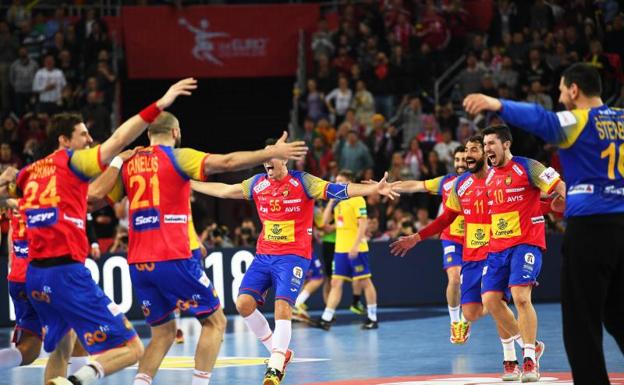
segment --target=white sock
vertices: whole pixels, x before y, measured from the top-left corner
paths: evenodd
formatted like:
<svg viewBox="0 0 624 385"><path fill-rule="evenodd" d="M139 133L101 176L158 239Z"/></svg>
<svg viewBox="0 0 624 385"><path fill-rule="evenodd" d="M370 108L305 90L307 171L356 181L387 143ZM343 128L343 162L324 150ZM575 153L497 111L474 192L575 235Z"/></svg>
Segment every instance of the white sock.
<svg viewBox="0 0 624 385"><path fill-rule="evenodd" d="M0 349L0 369L6 369L18 367L22 364L22 354L17 348L11 347L12 348Z"/></svg>
<svg viewBox="0 0 624 385"><path fill-rule="evenodd" d="M449 315L450 315L451 322L460 322L460 311L461 307L459 306L454 307L448 306Z"/></svg>
<svg viewBox="0 0 624 385"><path fill-rule="evenodd" d="M515 346L513 337L512 337L508 339L501 339L501 341L503 348L504 357L504 361L517 361Z"/></svg>
<svg viewBox="0 0 624 385"><path fill-rule="evenodd" d="M377 320L377 305L375 304L367 304L367 308L368 318L372 321L376 322Z"/></svg>
<svg viewBox="0 0 624 385"><path fill-rule="evenodd" d="M89 356L82 356L80 357L71 357L69 363L67 372L68 376L74 374L81 368L89 362Z"/></svg>
<svg viewBox="0 0 624 385"><path fill-rule="evenodd" d="M290 343L292 331L292 325L290 320L275 320L275 329L273 341L273 350L267 367L276 369L281 372L283 370L285 359L285 355L288 349Z"/></svg>
<svg viewBox="0 0 624 385"><path fill-rule="evenodd" d="M194 369L192 381L191 385L207 385L209 384L212 373L208 372L200 371L196 369Z"/></svg>
<svg viewBox="0 0 624 385"><path fill-rule="evenodd" d="M273 347L272 343L272 339L273 333L272 333L268 322L261 312L256 309L252 314L247 317L244 317L246 323L249 328L263 344L271 354Z"/></svg>
<svg viewBox="0 0 624 385"><path fill-rule="evenodd" d="M531 358L534 362L536 361L535 354L535 345L533 344L525 344L524 347L524 358Z"/></svg>
<svg viewBox="0 0 624 385"><path fill-rule="evenodd" d="M174 312L174 317L178 322L181 316L181 311L177 310L175 311Z"/></svg>
<svg viewBox="0 0 624 385"><path fill-rule="evenodd" d="M524 343L522 338L520 334L519 334L512 337L521 349L522 348L524 347Z"/></svg>
<svg viewBox="0 0 624 385"><path fill-rule="evenodd" d="M309 291L303 290L296 299L295 306L300 306L300 305L305 303L310 296L310 293L308 292Z"/></svg>
<svg viewBox="0 0 624 385"><path fill-rule="evenodd" d="M137 374L134 379L133 385L151 385L152 383L152 377L144 373L137 373Z"/></svg>
<svg viewBox="0 0 624 385"><path fill-rule="evenodd" d="M103 368L101 364L95 361L91 361L86 365L79 369L73 376L80 381L81 385L90 385L94 383L105 376Z"/></svg>
<svg viewBox="0 0 624 385"><path fill-rule="evenodd" d="M326 307L321 317L321 319L327 322L331 322L333 319L335 313L335 309L333 309Z"/></svg>

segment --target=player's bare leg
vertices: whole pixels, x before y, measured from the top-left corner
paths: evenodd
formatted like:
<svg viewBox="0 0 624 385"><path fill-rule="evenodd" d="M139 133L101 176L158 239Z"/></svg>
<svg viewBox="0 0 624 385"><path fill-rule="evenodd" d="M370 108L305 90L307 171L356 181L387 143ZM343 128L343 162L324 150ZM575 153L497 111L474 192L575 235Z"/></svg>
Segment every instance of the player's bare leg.
<svg viewBox="0 0 624 385"><path fill-rule="evenodd" d="M44 383L48 383L49 380L59 377L65 377L67 374L67 370L72 350L76 339L76 335L71 329L59 342L53 352L49 354L44 373Z"/></svg>
<svg viewBox="0 0 624 385"><path fill-rule="evenodd" d="M460 304L460 278L461 266L452 266L446 269L448 280L446 291L446 295L447 303L449 308L459 308ZM454 321L452 314L451 316L451 321Z"/></svg>
<svg viewBox="0 0 624 385"><path fill-rule="evenodd" d="M202 327L201 332L197 346L195 356L195 365L192 385L201 385L208 384L222 343L227 323L227 320L221 308L207 318L201 321Z"/></svg>
<svg viewBox="0 0 624 385"><path fill-rule="evenodd" d="M536 340L538 323L537 315L531 300L532 286L515 286L511 288L512 296L518 312L518 321L520 329L520 333L524 342L523 348L524 356L522 382L535 382L539 380L539 361L546 345Z"/></svg>
<svg viewBox="0 0 624 385"><path fill-rule="evenodd" d="M330 285L330 290L325 308L320 320L314 325L327 331L330 329L334 316L336 309L341 300L342 296L344 280L343 278L336 277L332 277Z"/></svg>
<svg viewBox="0 0 624 385"><path fill-rule="evenodd" d="M323 276L323 278L310 280L306 281L304 286L296 300L295 305L293 309L293 319L296 321L303 321L308 322L310 319L305 303L309 297L319 289L323 284L325 280Z"/></svg>
<svg viewBox="0 0 624 385"><path fill-rule="evenodd" d="M89 362L89 354L83 346L77 337L74 345L67 372L67 375L72 375Z"/></svg>
<svg viewBox="0 0 624 385"><path fill-rule="evenodd" d="M355 281L359 281L364 293L366 299L367 307L367 320L362 326L363 329L378 329L377 314L377 294L376 289L370 277L365 279L357 280Z"/></svg>
<svg viewBox="0 0 624 385"><path fill-rule="evenodd" d="M158 370L165 356L174 342L177 328L175 319L163 324L151 327L151 332L152 338L147 346L143 355L139 362L138 370L134 382L135 385L144 385L151 382Z"/></svg>
<svg viewBox="0 0 624 385"><path fill-rule="evenodd" d="M461 266L449 266L446 270L448 281L446 289L446 295L447 303L450 319L450 342L456 344L462 344L466 342L469 334L470 325L470 321L463 320L461 317L460 294L460 282Z"/></svg>
<svg viewBox="0 0 624 385"><path fill-rule="evenodd" d="M21 335L15 347L6 348L0 350L0 369L6 369L29 365L37 359L40 353L42 342L39 337L29 333L21 332Z"/></svg>
<svg viewBox="0 0 624 385"><path fill-rule="evenodd" d="M352 303L350 307L350 311L358 315L364 315L364 309L363 305L361 301L362 294L364 290L364 286L360 280L352 280L352 287L353 299Z"/></svg>

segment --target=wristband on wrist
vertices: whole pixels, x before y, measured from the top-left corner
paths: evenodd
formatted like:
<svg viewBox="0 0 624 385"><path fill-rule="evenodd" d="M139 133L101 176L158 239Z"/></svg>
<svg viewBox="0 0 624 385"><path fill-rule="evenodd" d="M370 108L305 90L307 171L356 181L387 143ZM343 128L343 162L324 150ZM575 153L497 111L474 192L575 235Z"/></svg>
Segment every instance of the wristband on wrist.
<svg viewBox="0 0 624 385"><path fill-rule="evenodd" d="M119 170L120 170L123 164L123 161L121 157L117 156L115 156L111 162L110 161L109 167L113 167L118 169Z"/></svg>
<svg viewBox="0 0 624 385"><path fill-rule="evenodd" d="M99 245L97 242L93 242L91 245L91 248L98 248L98 250L100 246Z"/></svg>
<svg viewBox="0 0 624 385"><path fill-rule="evenodd" d="M147 123L152 123L158 116L161 112L161 110L157 107L156 102L154 102L147 107L142 110L139 114L142 119Z"/></svg>

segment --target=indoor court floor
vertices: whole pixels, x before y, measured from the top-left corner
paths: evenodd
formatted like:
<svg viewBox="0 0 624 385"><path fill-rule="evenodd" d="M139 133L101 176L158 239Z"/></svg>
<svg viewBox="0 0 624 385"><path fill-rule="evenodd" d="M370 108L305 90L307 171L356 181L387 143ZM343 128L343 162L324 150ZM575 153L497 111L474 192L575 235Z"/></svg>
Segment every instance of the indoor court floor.
<svg viewBox="0 0 624 385"><path fill-rule="evenodd" d="M329 332L310 328L302 324L294 324L291 347L296 351L296 359L289 367L283 384L390 385L453 385L502 383L497 376L502 369L502 349L492 321L489 316L473 325L472 336L466 345L452 345L449 341L448 313L445 307L418 307L420 308L382 309L379 316L380 326L379 330L365 331L360 329L360 319L347 311L338 312L336 323ZM261 385L264 370L264 361L268 355L264 348L248 330L240 317L231 315L218 363L213 373L211 385ZM542 383L571 384L561 333L560 309L558 304L539 304L537 308L540 323L539 336L547 344L541 363ZM194 347L199 330L199 323L193 319L185 318L180 322L186 338L185 343L173 346L154 382L155 385L183 385L191 383ZM31 366L7 371L0 374L0 385L41 385L43 358ZM624 357L611 337L605 333L605 354L613 383L624 384ZM137 369L131 367L100 382L108 385L131 384ZM149 332L145 324L138 321L135 325L147 345ZM0 345L8 346L10 329L0 329Z"/></svg>

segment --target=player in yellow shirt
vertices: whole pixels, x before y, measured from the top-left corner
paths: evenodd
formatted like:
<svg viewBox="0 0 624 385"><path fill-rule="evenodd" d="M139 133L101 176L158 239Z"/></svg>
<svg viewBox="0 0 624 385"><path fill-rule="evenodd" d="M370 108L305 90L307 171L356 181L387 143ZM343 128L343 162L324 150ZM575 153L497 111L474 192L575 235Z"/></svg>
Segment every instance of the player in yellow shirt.
<svg viewBox="0 0 624 385"><path fill-rule="evenodd" d="M328 223L333 209L334 218L336 227L336 243L330 291L325 310L315 326L329 331L337 307L341 300L344 281L354 281L363 289L367 305L367 319L361 328L366 329L378 329L377 312L377 293L372 281L368 256L368 245L365 237L367 225L367 210L365 201L361 196L338 202L332 200L325 210L324 222ZM341 170L336 179L336 183L350 183L354 180L352 171Z"/></svg>

